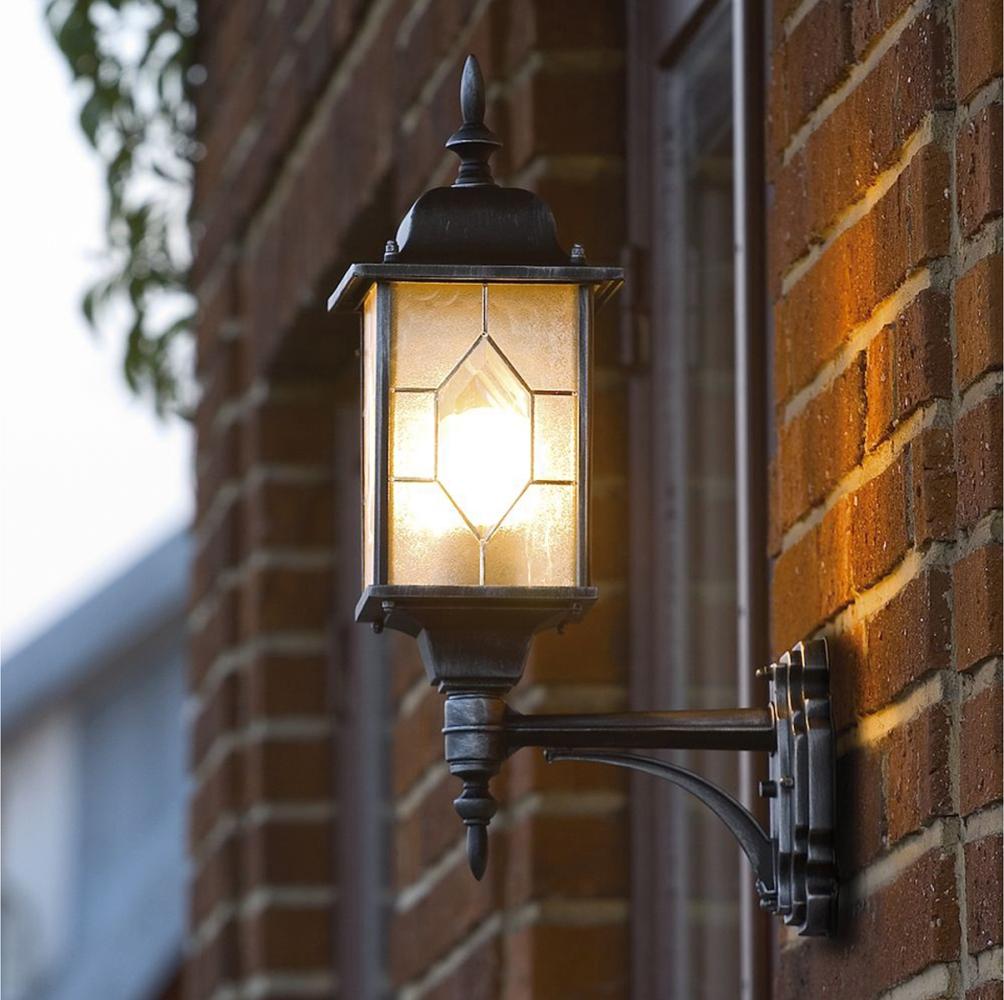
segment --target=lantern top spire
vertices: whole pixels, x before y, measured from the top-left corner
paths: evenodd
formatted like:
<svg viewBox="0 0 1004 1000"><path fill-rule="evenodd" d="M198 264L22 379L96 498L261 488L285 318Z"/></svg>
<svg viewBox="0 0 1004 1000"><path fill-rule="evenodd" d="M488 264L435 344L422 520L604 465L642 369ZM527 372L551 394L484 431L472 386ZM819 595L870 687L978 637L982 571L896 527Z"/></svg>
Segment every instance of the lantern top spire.
<svg viewBox="0 0 1004 1000"><path fill-rule="evenodd" d="M484 81L477 58L471 53L465 61L460 85L460 103L462 115L462 125L444 144L460 158L462 164L452 187L471 187L495 184L489 163L490 158L502 144L496 135L484 124L485 102Z"/></svg>

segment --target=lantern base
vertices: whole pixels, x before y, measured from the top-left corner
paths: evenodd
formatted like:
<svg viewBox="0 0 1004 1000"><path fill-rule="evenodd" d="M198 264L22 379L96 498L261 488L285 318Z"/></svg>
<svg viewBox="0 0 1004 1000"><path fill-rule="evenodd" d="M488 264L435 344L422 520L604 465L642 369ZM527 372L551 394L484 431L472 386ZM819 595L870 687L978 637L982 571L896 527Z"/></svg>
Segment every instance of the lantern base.
<svg viewBox="0 0 1004 1000"><path fill-rule="evenodd" d="M580 620L597 598L596 588L447 587L376 585L365 588L356 609L356 621L372 623L376 629L389 628L416 637L429 680L445 692L503 693L520 680L534 633Z"/></svg>

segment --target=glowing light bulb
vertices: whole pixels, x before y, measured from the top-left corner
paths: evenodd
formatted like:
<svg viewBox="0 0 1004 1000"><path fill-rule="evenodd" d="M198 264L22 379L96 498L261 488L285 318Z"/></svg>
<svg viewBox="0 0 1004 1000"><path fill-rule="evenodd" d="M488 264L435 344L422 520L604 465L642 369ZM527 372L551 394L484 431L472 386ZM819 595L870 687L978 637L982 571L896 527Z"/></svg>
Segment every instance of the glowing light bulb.
<svg viewBox="0 0 1004 1000"><path fill-rule="evenodd" d="M475 406L443 417L439 424L439 476L461 511L483 537L499 522L519 496L529 480L531 450L530 415L507 405Z"/></svg>

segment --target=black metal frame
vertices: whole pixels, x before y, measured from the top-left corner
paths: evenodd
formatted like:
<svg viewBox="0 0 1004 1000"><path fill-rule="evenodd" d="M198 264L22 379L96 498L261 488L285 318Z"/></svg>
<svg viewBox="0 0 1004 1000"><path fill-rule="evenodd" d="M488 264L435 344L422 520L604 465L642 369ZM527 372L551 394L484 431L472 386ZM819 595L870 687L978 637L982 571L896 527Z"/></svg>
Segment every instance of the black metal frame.
<svg viewBox="0 0 1004 1000"><path fill-rule="evenodd" d="M468 859L473 874L480 879L487 865L487 828L497 808L488 785L507 757L523 747L544 747L548 761L576 760L625 767L659 777L688 791L712 810L732 833L753 867L760 905L808 937L832 934L835 924L837 885L834 840L834 741L830 713L828 662L825 639L799 644L763 672L770 678L768 708L762 709L625 713L613 715L520 715L495 694L468 690L448 694L445 706L445 755L451 772L463 780L463 790L454 805L467 828ZM770 802L770 830L764 830L754 815L725 791L699 775L666 761L617 751L642 748L768 751L770 776L760 784L760 794Z"/></svg>

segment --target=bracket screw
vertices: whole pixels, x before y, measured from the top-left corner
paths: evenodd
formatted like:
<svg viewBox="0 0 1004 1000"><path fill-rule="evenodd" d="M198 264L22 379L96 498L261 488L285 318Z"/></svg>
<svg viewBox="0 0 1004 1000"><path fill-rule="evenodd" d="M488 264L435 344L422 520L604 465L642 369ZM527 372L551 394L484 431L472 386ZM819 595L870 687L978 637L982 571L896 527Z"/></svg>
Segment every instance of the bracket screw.
<svg viewBox="0 0 1004 1000"><path fill-rule="evenodd" d="M396 240L391 239L386 242L383 258L384 262L387 263L393 262L397 259L399 251L399 247Z"/></svg>
<svg viewBox="0 0 1004 1000"><path fill-rule="evenodd" d="M584 247L581 243L576 243L572 245L570 253L570 263L574 265L584 265L586 262L586 257Z"/></svg>
<svg viewBox="0 0 1004 1000"><path fill-rule="evenodd" d="M778 787L776 782L772 780L766 780L758 782L758 792L761 797L766 798L772 798L777 796L778 792Z"/></svg>
<svg viewBox="0 0 1004 1000"><path fill-rule="evenodd" d="M794 780L792 776L786 776L781 777L779 781L780 787L787 789L790 789L794 787Z"/></svg>

